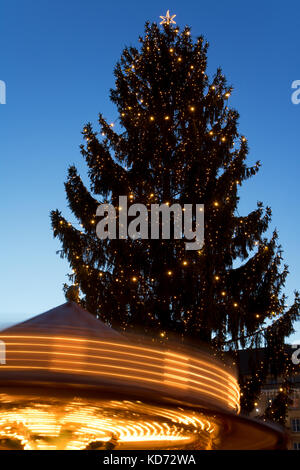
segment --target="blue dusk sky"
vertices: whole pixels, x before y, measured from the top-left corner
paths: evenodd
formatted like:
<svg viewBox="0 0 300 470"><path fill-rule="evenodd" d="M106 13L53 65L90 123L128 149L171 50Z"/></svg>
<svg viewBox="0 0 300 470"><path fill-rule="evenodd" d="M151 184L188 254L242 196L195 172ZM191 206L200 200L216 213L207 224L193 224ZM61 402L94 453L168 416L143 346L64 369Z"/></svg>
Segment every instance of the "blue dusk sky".
<svg viewBox="0 0 300 470"><path fill-rule="evenodd" d="M205 2L175 0L171 2L152 0L151 2L86 0L11 0L0 2L0 33L1 53L0 80L5 81L7 88L6 105L0 105L0 212L1 216L0 251L0 322L17 322L65 302L61 285L67 280L68 264L55 253L60 247L58 240L53 239L49 216L50 210L58 208L68 215L63 184L69 164L75 164L84 176L86 170L78 148L82 141L81 131L87 121L96 122L98 113L102 112L109 122L117 118L116 110L109 100L109 89L114 85L113 68L125 45L138 45L138 36L143 34L145 20L156 21L169 9L180 27L191 26L193 37L203 34L210 44L208 65L210 76L220 65L234 90L229 103L240 112L240 132L247 136L250 148L249 163L262 160L261 172L243 186L241 192L240 215L255 208L258 199L273 208L272 229L277 227L285 258L290 270L285 291L291 304L294 290L300 288L299 168L300 105L291 103L291 83L300 78L300 5L299 1L279 2L254 0L247 2L236 0ZM296 337L300 338L300 325L297 325Z"/></svg>

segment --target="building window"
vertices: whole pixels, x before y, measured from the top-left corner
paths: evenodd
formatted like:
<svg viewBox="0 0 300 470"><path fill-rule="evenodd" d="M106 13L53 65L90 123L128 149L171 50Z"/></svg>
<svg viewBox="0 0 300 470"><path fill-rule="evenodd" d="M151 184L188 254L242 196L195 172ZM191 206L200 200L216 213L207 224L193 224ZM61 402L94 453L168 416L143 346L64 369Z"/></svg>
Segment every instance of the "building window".
<svg viewBox="0 0 300 470"><path fill-rule="evenodd" d="M291 419L291 428L292 432L300 432L300 418L295 418Z"/></svg>
<svg viewBox="0 0 300 470"><path fill-rule="evenodd" d="M291 407L294 408L299 408L300 401L299 398L299 391L295 390L294 389L291 395L292 402Z"/></svg>
<svg viewBox="0 0 300 470"><path fill-rule="evenodd" d="M293 450L300 450L300 442L294 442L293 445Z"/></svg>
<svg viewBox="0 0 300 470"><path fill-rule="evenodd" d="M265 401L265 406L270 406L272 403L278 392L276 390L272 389L266 389L261 391L264 397Z"/></svg>

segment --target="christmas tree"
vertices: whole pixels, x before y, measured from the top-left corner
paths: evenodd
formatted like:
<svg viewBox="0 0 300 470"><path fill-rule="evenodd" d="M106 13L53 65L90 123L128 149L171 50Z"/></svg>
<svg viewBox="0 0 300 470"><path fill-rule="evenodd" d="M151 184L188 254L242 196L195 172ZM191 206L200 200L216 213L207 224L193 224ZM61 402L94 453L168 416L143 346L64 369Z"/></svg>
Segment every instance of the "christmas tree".
<svg viewBox="0 0 300 470"><path fill-rule="evenodd" d="M76 301L114 327L128 331L137 330L166 340L171 332L184 339L207 343L217 351L235 351L241 348L252 348L262 345L266 346L266 361L255 363L252 379L241 379L243 407L250 411L268 372L268 363L276 364L273 373L284 374L287 363L283 348L285 337L293 331L292 325L299 313L299 300L297 292L293 305L287 309L286 299L282 292L287 274L287 267L282 265L282 251L275 232L268 239L266 235L271 219L271 209L259 202L252 212L242 216L238 214L239 188L259 170L260 162L247 166L248 145L246 138L238 132L238 113L227 104L232 90L220 68L210 80L207 71L207 42L200 36L194 41L187 26L181 32L168 12L161 25L146 23L144 36L139 38L140 46L125 48L115 68L115 87L109 96L119 112L116 128L99 115L100 130L95 130L89 122L82 131L86 143L80 148L87 165L91 188L86 187L74 166L70 167L65 185L69 207L82 227L77 227L56 210L51 213L54 234L62 243L61 253L71 265L70 285L65 285L66 297ZM144 204L150 212L151 204L205 204L205 240L201 250L187 250L181 239L98 239L96 210L100 203L108 203L117 208L120 194L126 196L130 202Z"/></svg>

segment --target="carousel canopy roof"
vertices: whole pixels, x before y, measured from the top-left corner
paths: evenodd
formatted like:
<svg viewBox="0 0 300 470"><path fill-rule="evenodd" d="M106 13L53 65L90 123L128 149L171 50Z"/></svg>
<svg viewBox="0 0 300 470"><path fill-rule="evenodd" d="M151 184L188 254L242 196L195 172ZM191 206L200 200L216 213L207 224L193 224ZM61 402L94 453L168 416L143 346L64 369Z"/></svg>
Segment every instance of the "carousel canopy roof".
<svg viewBox="0 0 300 470"><path fill-rule="evenodd" d="M0 332L3 334L21 334L22 332L39 333L44 333L58 335L74 335L102 339L123 339L122 335L108 326L100 320L74 302L69 301L64 304L33 317L26 321L17 324Z"/></svg>

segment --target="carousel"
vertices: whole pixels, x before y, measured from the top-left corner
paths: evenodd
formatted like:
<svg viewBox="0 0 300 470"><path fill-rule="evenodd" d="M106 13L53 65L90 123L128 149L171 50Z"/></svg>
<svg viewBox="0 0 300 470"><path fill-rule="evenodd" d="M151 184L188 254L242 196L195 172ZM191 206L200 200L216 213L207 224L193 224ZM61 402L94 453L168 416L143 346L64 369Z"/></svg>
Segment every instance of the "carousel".
<svg viewBox="0 0 300 470"><path fill-rule="evenodd" d="M0 361L0 449L49 450L68 450L203 449L280 449L286 447L286 437L281 428L241 416L239 404L240 393L235 369L231 364L225 365L206 351L169 344L165 346L153 343L142 337L122 335L105 324L75 303L68 302L38 316L0 332L0 338L5 360Z"/></svg>

